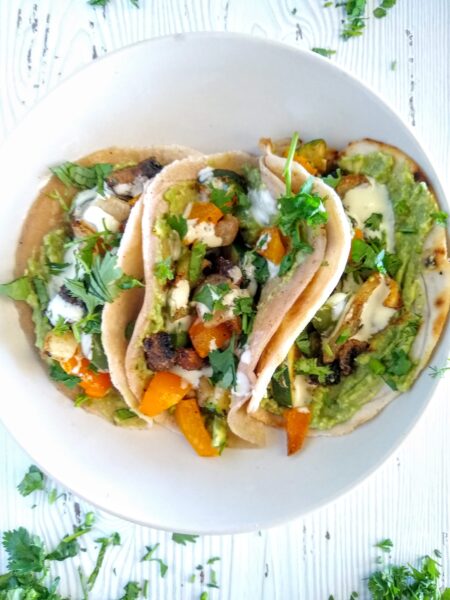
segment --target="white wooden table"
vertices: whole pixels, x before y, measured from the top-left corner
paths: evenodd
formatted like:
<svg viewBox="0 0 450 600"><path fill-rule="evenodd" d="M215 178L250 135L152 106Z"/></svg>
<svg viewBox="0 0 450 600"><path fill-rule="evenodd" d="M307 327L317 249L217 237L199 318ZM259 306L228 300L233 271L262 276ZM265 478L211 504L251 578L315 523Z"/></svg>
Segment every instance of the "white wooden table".
<svg viewBox="0 0 450 600"><path fill-rule="evenodd" d="M228 30L274 38L302 48L323 47L338 51L332 58L378 90L418 132L448 187L450 150L450 2L446 0L399 0L386 19L370 19L363 37L344 42L339 37L341 10L323 7L322 0L139 0L142 8L136 9L126 0L112 0L107 10L89 8L84 0L0 0L0 141L41 97L75 70L102 55L139 40L179 31ZM201 538L185 547L172 543L170 534L137 526L103 513L98 514L98 534L119 531L123 545L108 551L102 572L90 598L105 600L118 598L126 581L150 579L150 597L162 599L199 599L201 591L208 590L210 600L228 599L269 600L326 600L331 593L337 599L347 599L354 589L367 598L363 579L375 568L376 551L372 545L383 537L391 537L395 544L393 560L410 561L436 548L441 550L445 583L450 584L448 533L450 525L450 438L448 431L450 421L449 374L442 381L421 422L394 456L370 479L333 504L284 527L252 534ZM80 505L82 513L90 507L68 494L50 506L42 494L21 498L15 488L31 461L0 425L0 531L22 525L39 534L50 544L72 529ZM75 559L59 563L56 572L62 576L61 592L76 600L81 597ZM159 554L170 566L164 579L160 578L157 563L139 563L146 545L160 542ZM196 566L214 555L222 559L214 564L220 589L208 589L208 568L202 585ZM81 561L88 573L96 556L95 543L89 542ZM0 553L0 572L6 571L5 556ZM195 584L187 581L193 572L197 573Z"/></svg>

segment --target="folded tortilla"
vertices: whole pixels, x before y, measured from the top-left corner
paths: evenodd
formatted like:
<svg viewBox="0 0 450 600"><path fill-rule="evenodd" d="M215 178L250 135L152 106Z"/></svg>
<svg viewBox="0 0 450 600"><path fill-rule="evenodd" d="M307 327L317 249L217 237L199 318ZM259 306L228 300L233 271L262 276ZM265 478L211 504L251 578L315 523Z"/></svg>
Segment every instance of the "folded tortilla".
<svg viewBox="0 0 450 600"><path fill-rule="evenodd" d="M168 212L168 204L164 198L165 193L175 184L197 179L199 171L208 167L231 170L241 173L244 166L258 166L263 184L275 199L285 193L285 184L271 169L271 161L278 162L276 157L257 158L241 152L230 152L197 159L187 159L169 166L148 186L144 199L143 232L143 248L146 289L144 303L136 324L126 355L126 367L129 384L134 396L129 405L143 417L149 419L139 411L139 404L153 373L145 367L143 341L150 329L150 316L154 309L158 286L155 278L154 269L158 254L159 239L154 235L155 223ZM264 284L257 307L255 320L237 368L237 384L233 395L232 413L245 402L256 383L257 364L264 349L276 335L286 316L320 269L326 253L328 226L318 226L308 231L308 241L312 248L312 252L303 256L288 275L283 277L275 276ZM332 222L339 221L337 237L342 236L335 243L334 249L338 252L348 253L349 228L345 218L340 212L336 218L333 207L329 215ZM229 422L231 431L244 440L262 443L262 436L251 435L241 429L237 419L230 415ZM326 208L332 191L316 185L316 189L326 201ZM295 191L300 185L298 170L295 166L293 173L293 187ZM154 419L166 423L172 422L167 412ZM251 418L250 422L253 426L256 422Z"/></svg>
<svg viewBox="0 0 450 600"><path fill-rule="evenodd" d="M253 384L249 393L245 394L234 393L233 404L228 417L230 428L243 439L258 445L263 445L265 441L265 429L263 424L280 425L279 419L260 408L260 404L276 368L283 362L295 340L336 286L345 267L350 248L351 237L349 223L339 198L333 189L325 184L320 178L314 177L313 191L323 198L328 215L328 221L322 233L322 250L320 260L313 269L311 264L304 263L292 279L289 286L290 303L285 304L283 296L278 295L273 301L269 310L283 314L271 336L258 336L254 341L251 351L251 361L247 364L239 364L238 376L248 378ZM261 159L261 168L266 170L284 186L282 181L286 160L272 153L270 142L262 142L266 154ZM312 176L298 162L292 164L292 191L297 194L304 184ZM261 319L260 330L265 331L264 319Z"/></svg>

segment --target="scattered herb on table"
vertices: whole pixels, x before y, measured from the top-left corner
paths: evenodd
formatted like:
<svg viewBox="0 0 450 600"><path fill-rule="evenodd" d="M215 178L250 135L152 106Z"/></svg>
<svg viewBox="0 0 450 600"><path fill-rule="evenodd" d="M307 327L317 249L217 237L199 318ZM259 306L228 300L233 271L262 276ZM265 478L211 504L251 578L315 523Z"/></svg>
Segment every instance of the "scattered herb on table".
<svg viewBox="0 0 450 600"><path fill-rule="evenodd" d="M175 543L180 544L184 546L188 543L186 542L192 543L196 543L197 540L199 536L194 534L173 533L171 538Z"/></svg>
<svg viewBox="0 0 450 600"><path fill-rule="evenodd" d="M330 58L332 55L336 54L336 51L334 50L323 48L318 47L314 47L310 49L316 53L324 57Z"/></svg>
<svg viewBox="0 0 450 600"><path fill-rule="evenodd" d="M43 490L45 487L45 476L39 468L32 464L17 487L19 491L22 496L27 496L33 492L39 490Z"/></svg>
<svg viewBox="0 0 450 600"><path fill-rule="evenodd" d="M105 557L106 551L109 546L113 546L120 545L121 541L120 536L117 532L113 532L110 536L96 539L95 542L100 543L100 547L96 562L93 570L87 580L87 586L90 591L94 586L103 563Z"/></svg>
<svg viewBox="0 0 450 600"><path fill-rule="evenodd" d="M133 581L129 581L124 587L124 595L118 600L137 600L142 592L143 593L144 591L137 582ZM145 593L144 597L147 595Z"/></svg>
<svg viewBox="0 0 450 600"><path fill-rule="evenodd" d="M105 7L109 4L111 0L88 0L88 4L91 6L96 7ZM139 0L129 0L130 3L137 8L139 8Z"/></svg>
<svg viewBox="0 0 450 600"><path fill-rule="evenodd" d="M441 378L445 375L447 371L450 371L450 365L446 366L440 367L432 366L429 367L430 372L429 375L433 378ZM450 361L450 358L446 360Z"/></svg>
<svg viewBox="0 0 450 600"><path fill-rule="evenodd" d="M147 553L141 558L141 562L148 561L158 562L160 569L160 576L163 577L165 576L168 570L168 565L160 558L154 556L154 554L158 548L160 544L158 543L153 546L146 546Z"/></svg>

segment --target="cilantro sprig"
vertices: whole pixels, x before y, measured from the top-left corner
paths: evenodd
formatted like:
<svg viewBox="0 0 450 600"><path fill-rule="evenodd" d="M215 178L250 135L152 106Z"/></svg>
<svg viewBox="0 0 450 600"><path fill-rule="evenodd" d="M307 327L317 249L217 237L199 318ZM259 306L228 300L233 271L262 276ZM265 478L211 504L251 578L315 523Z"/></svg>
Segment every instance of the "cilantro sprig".
<svg viewBox="0 0 450 600"><path fill-rule="evenodd" d="M50 171L68 187L75 187L81 189L91 189L95 187L100 194L104 194L104 185L105 179L113 170L113 165L106 163L99 163L89 167L82 166L71 162L66 162L58 166L51 168Z"/></svg>
<svg viewBox="0 0 450 600"><path fill-rule="evenodd" d="M191 543L196 543L196 542L200 535L192 534L173 533L171 539L176 543L185 546L188 542Z"/></svg>
<svg viewBox="0 0 450 600"><path fill-rule="evenodd" d="M225 389L229 389L236 386L236 369L238 360L234 352L235 340L235 336L233 335L228 346L225 350L214 350L209 353L208 356L210 364L213 370L213 374L211 378L212 382Z"/></svg>
<svg viewBox="0 0 450 600"><path fill-rule="evenodd" d="M320 384L325 384L328 376L332 374L332 370L329 366L325 365L319 365L317 358L304 358L304 357L297 360L295 364L295 370L298 374L311 376L315 376Z"/></svg>
<svg viewBox="0 0 450 600"><path fill-rule="evenodd" d="M208 314L212 315L215 311L224 309L225 307L222 302L223 297L230 291L230 286L226 283L219 284L204 284L199 291L194 296L192 300L205 306L210 312L205 314L205 318Z"/></svg>
<svg viewBox="0 0 450 600"><path fill-rule="evenodd" d="M17 487L19 491L22 496L29 496L32 492L45 489L45 476L41 470L37 467L35 465L31 465L21 481Z"/></svg>

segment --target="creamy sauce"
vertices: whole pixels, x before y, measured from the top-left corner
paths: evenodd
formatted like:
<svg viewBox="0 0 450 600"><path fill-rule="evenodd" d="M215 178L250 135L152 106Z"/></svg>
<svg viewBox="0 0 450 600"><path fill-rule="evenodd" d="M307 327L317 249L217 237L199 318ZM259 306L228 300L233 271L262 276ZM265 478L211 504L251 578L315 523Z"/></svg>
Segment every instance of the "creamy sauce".
<svg viewBox="0 0 450 600"><path fill-rule="evenodd" d="M277 202L273 197L268 189L263 187L259 189L250 189L248 193L248 197L251 203L250 212L255 221L261 225L269 225L277 213Z"/></svg>
<svg viewBox="0 0 450 600"><path fill-rule="evenodd" d="M242 273L241 269L237 266L233 266L232 268L228 270L228 274L231 279L232 279L233 283L237 284L242 278Z"/></svg>
<svg viewBox="0 0 450 600"><path fill-rule="evenodd" d="M235 396L242 397L246 397L250 395L251 391L251 387L250 382L247 376L243 372L238 372L236 378L236 385L234 391Z"/></svg>
<svg viewBox="0 0 450 600"><path fill-rule="evenodd" d="M306 407L311 397L311 392L310 387L307 382L306 378L300 375L296 375L293 382L293 386L292 405L297 408L302 407Z"/></svg>
<svg viewBox="0 0 450 600"><path fill-rule="evenodd" d="M251 353L249 349L246 349L242 354L240 358L241 362L244 364L250 364L252 359Z"/></svg>
<svg viewBox="0 0 450 600"><path fill-rule="evenodd" d="M383 277L378 285L369 297L364 306L361 315L361 327L357 333L353 336L354 339L362 341L368 341L372 336L385 328L396 311L396 309L387 307L383 305L391 290Z"/></svg>
<svg viewBox="0 0 450 600"><path fill-rule="evenodd" d="M337 322L345 309L346 305L347 294L338 292L329 297L327 303L331 309L332 322Z"/></svg>
<svg viewBox="0 0 450 600"><path fill-rule="evenodd" d="M92 360L93 353L92 350L92 334L90 334L82 333L80 337L80 343L83 356L87 358L88 360Z"/></svg>
<svg viewBox="0 0 450 600"><path fill-rule="evenodd" d="M343 203L347 213L354 219L358 228L365 231L369 236L376 237L380 237L381 232L385 232L387 249L389 252L393 252L395 248L395 219L392 204L390 200L386 186L378 183L372 178L368 177L369 183L360 185L348 191L343 198ZM378 232L367 228L364 225L365 221L374 213L382 214L382 218Z"/></svg>
<svg viewBox="0 0 450 600"><path fill-rule="evenodd" d="M183 238L186 244L190 244L197 240L203 242L210 248L222 246L222 238L216 236L214 224L202 221L200 222L196 219L188 219L187 221L188 229L186 234Z"/></svg>
<svg viewBox="0 0 450 600"><path fill-rule="evenodd" d="M76 245L71 245L66 251L64 255L64 263L68 265L59 273L51 277L47 285L47 289L50 300L57 294L66 280L75 279L76 277L76 264L75 253L77 249Z"/></svg>
<svg viewBox="0 0 450 600"><path fill-rule="evenodd" d="M267 263L269 272L269 279L272 279L278 276L280 267L280 265L277 265L272 262L268 260L267 259Z"/></svg>
<svg viewBox="0 0 450 600"><path fill-rule="evenodd" d="M168 297L168 303L169 309L171 314L175 314L178 310L183 308L187 308L189 300L190 287L189 282L185 279L180 279L170 291Z"/></svg>
<svg viewBox="0 0 450 600"><path fill-rule="evenodd" d="M58 293L50 302L47 308L46 314L51 324L55 326L61 317L65 322L72 323L76 323L82 319L85 311L82 307L68 302L61 297Z"/></svg>
<svg viewBox="0 0 450 600"><path fill-rule="evenodd" d="M200 183L204 184L210 182L213 178L213 169L210 167L205 167L198 172L198 179Z"/></svg>
<svg viewBox="0 0 450 600"><path fill-rule="evenodd" d="M180 377L187 382L192 385L193 388L197 389L201 378L204 377L210 378L213 373L212 367L206 367L200 370L186 370L178 366L176 366L171 369L171 373L172 372Z"/></svg>
<svg viewBox="0 0 450 600"><path fill-rule="evenodd" d="M85 223L92 227L97 231L101 231L108 230L114 232L119 231L121 224L116 218L98 206L90 205L83 214L82 219Z"/></svg>

